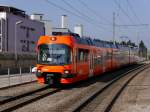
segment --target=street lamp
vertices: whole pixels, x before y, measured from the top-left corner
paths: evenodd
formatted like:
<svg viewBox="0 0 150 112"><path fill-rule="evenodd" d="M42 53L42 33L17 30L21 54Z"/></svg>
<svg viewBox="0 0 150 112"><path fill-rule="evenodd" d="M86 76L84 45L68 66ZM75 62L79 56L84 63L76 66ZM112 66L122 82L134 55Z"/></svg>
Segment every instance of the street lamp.
<svg viewBox="0 0 150 112"><path fill-rule="evenodd" d="M15 59L16 61L18 57L17 56L17 25L21 24L22 23L24 22L22 21L17 21L15 24Z"/></svg>

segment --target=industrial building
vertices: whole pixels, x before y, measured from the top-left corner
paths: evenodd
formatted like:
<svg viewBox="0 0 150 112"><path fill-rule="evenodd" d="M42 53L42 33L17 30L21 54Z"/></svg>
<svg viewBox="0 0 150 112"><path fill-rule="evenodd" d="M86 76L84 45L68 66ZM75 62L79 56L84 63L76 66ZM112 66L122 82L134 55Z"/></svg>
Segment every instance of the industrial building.
<svg viewBox="0 0 150 112"><path fill-rule="evenodd" d="M33 14L32 16L27 15L25 12L25 11L12 7L8 6L0 6L0 73L2 73L3 69L10 68L17 68L21 67L24 68L28 68L31 66L36 64L36 55L35 51L36 45L38 39L41 35L45 35L45 23L36 19L40 17L40 15Z"/></svg>
<svg viewBox="0 0 150 112"><path fill-rule="evenodd" d="M13 7L5 6L0 6L0 52L4 52L15 53L19 54L22 53L33 53L35 50L35 45L37 41L39 36L44 35L44 23L41 22L36 20L30 19L30 17L24 13L26 12L21 10Z"/></svg>

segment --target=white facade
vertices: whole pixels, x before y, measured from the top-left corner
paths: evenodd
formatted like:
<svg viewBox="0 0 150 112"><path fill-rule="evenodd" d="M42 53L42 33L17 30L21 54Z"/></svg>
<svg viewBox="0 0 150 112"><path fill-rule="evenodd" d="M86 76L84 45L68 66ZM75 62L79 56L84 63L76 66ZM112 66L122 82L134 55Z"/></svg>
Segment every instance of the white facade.
<svg viewBox="0 0 150 112"><path fill-rule="evenodd" d="M42 22L44 23L45 31L45 35L52 35L52 24L50 20L43 20Z"/></svg>
<svg viewBox="0 0 150 112"><path fill-rule="evenodd" d="M43 14L33 14L29 17L33 20L42 21L43 19Z"/></svg>
<svg viewBox="0 0 150 112"><path fill-rule="evenodd" d="M45 35L52 35L52 24L50 20L43 20L43 14L33 14L29 16L31 17L30 18L33 20L39 21L44 23L45 31Z"/></svg>
<svg viewBox="0 0 150 112"><path fill-rule="evenodd" d="M83 37L83 25L79 24L80 25L76 25L74 28L74 33L80 34L78 35L81 37Z"/></svg>
<svg viewBox="0 0 150 112"><path fill-rule="evenodd" d="M14 53L15 51L15 45L16 43L16 47L17 53L34 53L35 51L36 44L39 37L39 36L44 35L44 25L43 23L38 21L32 20L26 17L22 17L17 15L15 15L11 13L4 12L0 12L0 26L1 30L0 35L0 50L1 52L5 52ZM23 22L17 25L15 24L19 21L21 21ZM16 31L16 35L15 37L15 33Z"/></svg>

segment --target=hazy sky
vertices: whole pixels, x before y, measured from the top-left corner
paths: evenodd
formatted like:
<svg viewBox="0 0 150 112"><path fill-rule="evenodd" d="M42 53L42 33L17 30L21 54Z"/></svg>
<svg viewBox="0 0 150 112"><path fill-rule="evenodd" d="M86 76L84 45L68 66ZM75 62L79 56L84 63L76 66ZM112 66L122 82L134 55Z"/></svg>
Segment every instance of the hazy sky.
<svg viewBox="0 0 150 112"><path fill-rule="evenodd" d="M145 42L146 46L150 49L150 26L140 25L143 24L150 24L150 0L0 0L0 4L13 6L26 11L28 15L29 14L36 13L40 13L44 14L44 19L51 20L54 27L59 27L60 25L60 19L61 15L68 15L69 21L69 27L73 32L73 27L77 24L83 24L84 28L84 35L90 36L93 38L98 38L104 40L112 40L112 30L113 12L115 12L116 16L116 24L121 25L131 25L129 26L123 27L125 26L117 27L116 28L116 35L115 37L117 41L121 40L120 37L127 37L132 41L136 43L142 40Z"/></svg>

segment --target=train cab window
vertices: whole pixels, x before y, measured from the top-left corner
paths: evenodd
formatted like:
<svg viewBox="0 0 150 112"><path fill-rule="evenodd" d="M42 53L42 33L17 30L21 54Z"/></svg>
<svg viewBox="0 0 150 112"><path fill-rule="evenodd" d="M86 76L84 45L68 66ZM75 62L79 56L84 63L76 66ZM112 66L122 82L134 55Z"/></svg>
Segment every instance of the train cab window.
<svg viewBox="0 0 150 112"><path fill-rule="evenodd" d="M69 46L62 44L43 44L39 46L38 49L39 49L38 56L38 63L41 64L57 65L63 65L70 64L72 61L72 57L71 48Z"/></svg>

